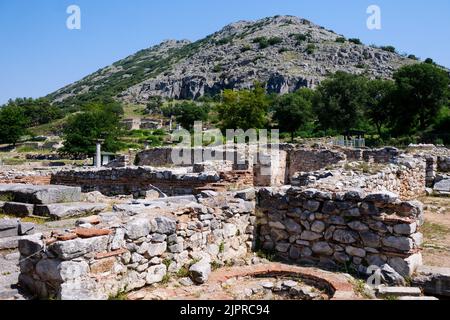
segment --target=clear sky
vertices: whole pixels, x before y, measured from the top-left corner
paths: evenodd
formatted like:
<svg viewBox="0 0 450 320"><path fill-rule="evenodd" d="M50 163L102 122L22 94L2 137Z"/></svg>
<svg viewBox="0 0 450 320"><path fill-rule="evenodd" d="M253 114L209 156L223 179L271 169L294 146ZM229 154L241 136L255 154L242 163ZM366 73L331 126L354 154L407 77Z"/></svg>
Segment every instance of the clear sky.
<svg viewBox="0 0 450 320"><path fill-rule="evenodd" d="M251 20L279 14L285 14L299 16L349 37L359 37L365 44L393 45L401 52L408 52L423 58L431 57L440 64L450 67L450 1L446 0L312 0L162 0L0 0L0 104L14 97L40 97L52 92L122 58L167 39L184 39L197 40L220 29L227 24L239 20ZM382 30L370 30L366 28L367 7L374 4L381 8ZM66 28L67 7L73 4L81 8L81 30L70 30Z"/></svg>

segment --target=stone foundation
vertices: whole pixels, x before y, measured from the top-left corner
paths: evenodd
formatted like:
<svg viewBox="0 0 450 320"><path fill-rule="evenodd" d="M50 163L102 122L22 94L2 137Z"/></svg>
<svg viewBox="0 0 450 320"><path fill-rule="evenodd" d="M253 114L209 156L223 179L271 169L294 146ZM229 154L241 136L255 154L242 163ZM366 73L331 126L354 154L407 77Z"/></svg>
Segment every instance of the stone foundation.
<svg viewBox="0 0 450 320"><path fill-rule="evenodd" d="M351 268L364 271L366 267L373 265L380 266L387 264L404 277L410 276L421 263L420 248L423 236L418 231L424 220L422 204L414 201L408 202L400 201L398 195L386 192L365 195L357 190L339 193L333 193L310 189L291 188L287 190L262 189L259 193L259 215L258 224L261 247L265 250L272 251L284 259L303 264L308 264L334 268L339 267Z"/></svg>
<svg viewBox="0 0 450 320"><path fill-rule="evenodd" d="M191 265L198 262L208 265L213 262L219 265L245 257L252 248L255 203L253 199L255 194L249 193L216 195L212 198L200 198L166 199L166 205L172 209L162 211L157 209L161 202L147 203L147 207L154 207L154 209L139 213L133 210L102 214L97 218L80 219L78 227L65 234L53 234L45 238L38 234L28 239L19 241L19 250L22 258L20 284L41 298L53 297L64 300L79 299L106 299L121 292L126 292L163 281L166 276L185 275ZM97 225L94 227L86 227L87 223Z"/></svg>

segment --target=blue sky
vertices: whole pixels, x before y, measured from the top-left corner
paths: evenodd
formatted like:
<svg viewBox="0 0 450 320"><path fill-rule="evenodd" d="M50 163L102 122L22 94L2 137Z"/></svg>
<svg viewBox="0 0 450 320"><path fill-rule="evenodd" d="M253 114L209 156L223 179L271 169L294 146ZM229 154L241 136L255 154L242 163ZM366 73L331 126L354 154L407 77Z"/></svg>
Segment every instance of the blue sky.
<svg viewBox="0 0 450 320"><path fill-rule="evenodd" d="M4 103L10 98L43 96L139 50L156 44L166 39L185 39L196 40L216 31L229 23L239 20L251 20L279 14L287 14L303 17L346 36L361 38L365 44L393 45L401 52L413 53L422 58L432 57L438 63L450 67L450 0L409 1L405 0L313 0L229 0L225 1L205 0L167 0L163 1L145 0L0 0L0 103ZM368 30L366 26L366 8L372 4L380 5L382 16L382 30ZM81 8L81 30L66 29L67 7L74 4Z"/></svg>

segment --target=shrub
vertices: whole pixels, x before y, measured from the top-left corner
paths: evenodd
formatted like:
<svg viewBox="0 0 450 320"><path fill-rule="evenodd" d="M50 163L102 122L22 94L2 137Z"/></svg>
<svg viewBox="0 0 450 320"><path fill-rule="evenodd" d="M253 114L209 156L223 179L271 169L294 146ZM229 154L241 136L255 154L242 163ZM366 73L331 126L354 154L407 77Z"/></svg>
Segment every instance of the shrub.
<svg viewBox="0 0 450 320"><path fill-rule="evenodd" d="M335 42L340 43L345 43L346 41L347 40L343 37L340 37L336 38Z"/></svg>
<svg viewBox="0 0 450 320"><path fill-rule="evenodd" d="M380 49L383 49L381 50L389 52L393 53L396 53L396 48L392 46L381 46Z"/></svg>
<svg viewBox="0 0 450 320"><path fill-rule="evenodd" d="M360 39L356 38L351 38L350 37L349 42L353 43L357 45L361 45L362 43Z"/></svg>
<svg viewBox="0 0 450 320"><path fill-rule="evenodd" d="M270 38L268 41L268 44L272 46L275 45L279 44L283 42L283 39L279 37L272 37L274 38Z"/></svg>
<svg viewBox="0 0 450 320"><path fill-rule="evenodd" d="M253 50L251 49L253 48L249 45L246 45L241 48L241 52L245 52Z"/></svg>
<svg viewBox="0 0 450 320"><path fill-rule="evenodd" d="M222 71L223 69L223 67L222 66L218 64L219 65L215 65L212 70L214 73L218 73Z"/></svg>
<svg viewBox="0 0 450 320"><path fill-rule="evenodd" d="M306 53L308 54L312 54L314 53L316 48L314 44L308 44L307 48L306 49Z"/></svg>

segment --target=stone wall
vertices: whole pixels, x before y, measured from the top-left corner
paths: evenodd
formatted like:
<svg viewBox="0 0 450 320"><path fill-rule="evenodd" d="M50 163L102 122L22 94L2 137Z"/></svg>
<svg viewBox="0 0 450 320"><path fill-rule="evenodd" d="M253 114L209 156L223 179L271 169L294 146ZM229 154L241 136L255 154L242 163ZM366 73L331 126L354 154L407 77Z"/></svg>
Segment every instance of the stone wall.
<svg viewBox="0 0 450 320"><path fill-rule="evenodd" d="M357 169L352 167L329 170L322 170L314 172L302 172L294 176L291 180L292 185L297 186L315 188L331 191L338 191L347 190L350 188L364 190L365 192L388 191L399 194L402 199L413 199L425 194L426 190L426 180L427 174L426 163L423 158L414 158L405 156L396 159L396 164L391 163L387 164L354 163L354 165L364 164L364 170L374 170L379 172L373 173L365 173L363 172L355 173Z"/></svg>
<svg viewBox="0 0 450 320"><path fill-rule="evenodd" d="M365 195L358 191L335 193L320 191L313 189L304 190L297 188L279 190L267 188L259 191L259 216L258 223L260 244L263 249L273 251L281 258L299 263L334 268L341 266L351 267L359 271L364 271L367 266L375 265L379 266L388 265L404 277L410 276L421 263L420 248L423 236L417 230L424 220L422 204L414 201L408 202L400 201L397 195L386 192Z"/></svg>
<svg viewBox="0 0 450 320"><path fill-rule="evenodd" d="M450 172L450 156L439 156L437 159L437 170L440 172Z"/></svg>
<svg viewBox="0 0 450 320"><path fill-rule="evenodd" d="M329 166L334 165L346 160L346 157L344 153L337 151L325 149L322 150L318 149L295 149L288 152L288 176L290 177L294 176L298 172L308 172L323 169Z"/></svg>
<svg viewBox="0 0 450 320"><path fill-rule="evenodd" d="M193 194L196 188L200 188L212 183L219 182L220 178L218 174L213 172L207 173L179 173L175 170L156 170L149 168L133 167L127 168L96 169L84 170L59 171L51 176L51 184L73 186L80 186L83 192L87 192L98 191L107 196L124 195L128 195L150 190L154 187L156 187L169 196L180 195Z"/></svg>
<svg viewBox="0 0 450 320"><path fill-rule="evenodd" d="M200 283L206 280L213 262L220 265L244 258L253 247L254 231L255 192L250 191L233 194L216 194L212 197L183 197L163 200L171 210L158 211L159 201L127 209L78 220L78 227L65 234L54 234L44 237L39 234L18 243L22 261L21 265L20 284L41 298L53 297L64 300L81 299L106 299L121 292L126 292L163 281L167 277L186 273L189 268L195 280Z"/></svg>

